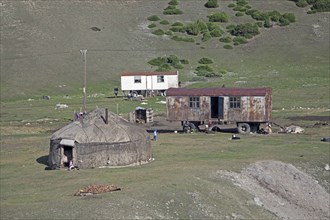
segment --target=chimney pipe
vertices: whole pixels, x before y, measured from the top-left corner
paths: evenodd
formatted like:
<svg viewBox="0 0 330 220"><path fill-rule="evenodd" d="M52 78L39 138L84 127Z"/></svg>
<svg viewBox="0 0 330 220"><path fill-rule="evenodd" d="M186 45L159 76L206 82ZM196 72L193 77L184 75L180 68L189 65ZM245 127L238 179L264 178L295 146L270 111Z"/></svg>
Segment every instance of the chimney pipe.
<svg viewBox="0 0 330 220"><path fill-rule="evenodd" d="M108 108L105 108L105 123L108 124Z"/></svg>

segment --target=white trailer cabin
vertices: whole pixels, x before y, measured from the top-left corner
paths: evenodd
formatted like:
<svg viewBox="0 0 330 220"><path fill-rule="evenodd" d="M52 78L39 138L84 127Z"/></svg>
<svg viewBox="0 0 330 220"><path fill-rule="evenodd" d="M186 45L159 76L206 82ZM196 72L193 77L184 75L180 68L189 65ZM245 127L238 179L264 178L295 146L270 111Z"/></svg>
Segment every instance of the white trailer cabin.
<svg viewBox="0 0 330 220"><path fill-rule="evenodd" d="M157 93L164 94L168 88L179 88L178 71L172 71L170 72L125 72L121 74L121 90L126 94L132 94L132 93L144 95Z"/></svg>

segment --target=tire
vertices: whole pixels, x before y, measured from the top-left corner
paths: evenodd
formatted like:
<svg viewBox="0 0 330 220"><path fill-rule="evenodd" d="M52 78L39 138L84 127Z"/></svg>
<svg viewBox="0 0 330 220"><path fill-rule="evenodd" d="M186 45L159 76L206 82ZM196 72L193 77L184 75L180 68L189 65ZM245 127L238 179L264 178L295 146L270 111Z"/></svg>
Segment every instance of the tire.
<svg viewBox="0 0 330 220"><path fill-rule="evenodd" d="M249 134L251 130L251 128L249 124L247 123L239 123L237 128L239 133L242 134Z"/></svg>

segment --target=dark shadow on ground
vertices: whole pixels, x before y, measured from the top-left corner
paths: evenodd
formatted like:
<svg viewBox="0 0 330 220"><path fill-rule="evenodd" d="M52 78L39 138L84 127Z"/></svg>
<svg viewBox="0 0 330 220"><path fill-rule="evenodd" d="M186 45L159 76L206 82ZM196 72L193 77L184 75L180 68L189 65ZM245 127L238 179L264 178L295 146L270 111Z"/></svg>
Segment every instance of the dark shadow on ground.
<svg viewBox="0 0 330 220"><path fill-rule="evenodd" d="M48 155L44 155L46 156L42 156L36 159L36 161L40 164L42 164L46 166L45 169L46 170L52 170L48 165Z"/></svg>

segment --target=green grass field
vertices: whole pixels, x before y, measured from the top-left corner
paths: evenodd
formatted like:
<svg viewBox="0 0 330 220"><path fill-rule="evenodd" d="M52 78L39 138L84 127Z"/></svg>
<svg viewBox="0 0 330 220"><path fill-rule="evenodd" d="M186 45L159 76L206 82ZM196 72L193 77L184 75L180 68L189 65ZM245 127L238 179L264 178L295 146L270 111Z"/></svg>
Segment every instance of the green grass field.
<svg viewBox="0 0 330 220"><path fill-rule="evenodd" d="M233 1L219 1L220 9L206 9L200 1L179 0L179 7L185 13L181 15L167 16L161 14L169 1L6 1L1 4L1 51L0 168L0 219L233 219L239 214L246 219L278 219L275 215L255 204L252 196L229 181L217 177L216 172L220 170L239 171L248 165L260 160L279 160L293 165L312 176L329 192L329 171L324 171L323 166L330 163L330 145L319 140L330 135L329 125L314 127L315 123L320 122L315 116L330 116L329 13L319 13L308 15L305 10L288 1L248 1L250 5L259 10L277 10L282 13L293 12L298 20L288 26L261 30L261 34L252 39L248 44L236 46L231 50L224 49L222 43L214 39L200 45L176 41L153 35L147 26L152 23L147 20L147 16L158 15L172 23L176 21L189 22L205 17L213 10L225 10L230 16L230 23L253 22L249 16L235 17L235 12L225 6ZM146 62L154 58L173 54L190 62L180 73L180 80L192 87L212 87L225 85L229 87L273 87L273 120L282 125L299 125L305 129L304 134L294 135L275 133L267 136L245 135L238 141L229 140L231 133L206 134L202 133L186 134L160 133L158 142L152 142L153 162L142 166L113 169L89 169L69 172L65 170L53 171L45 170L49 148L49 139L53 132L70 122L75 112L82 108L83 59L79 49L88 49L87 56L88 77L87 90L87 110L104 107L127 118L127 114L141 103L113 97L113 88L120 85L119 74L124 71L150 71L155 69ZM194 81L194 70L202 57L213 58L215 69L228 71L223 77ZM93 184L114 184L121 187L121 191L86 197L73 196L80 188ZM152 107L157 115L165 115L165 106L157 103L165 97L149 98L145 107ZM58 104L67 104L69 108L59 109L54 107ZM51 100L43 100L42 95L51 95ZM90 27L99 27L101 31L92 31Z"/></svg>

